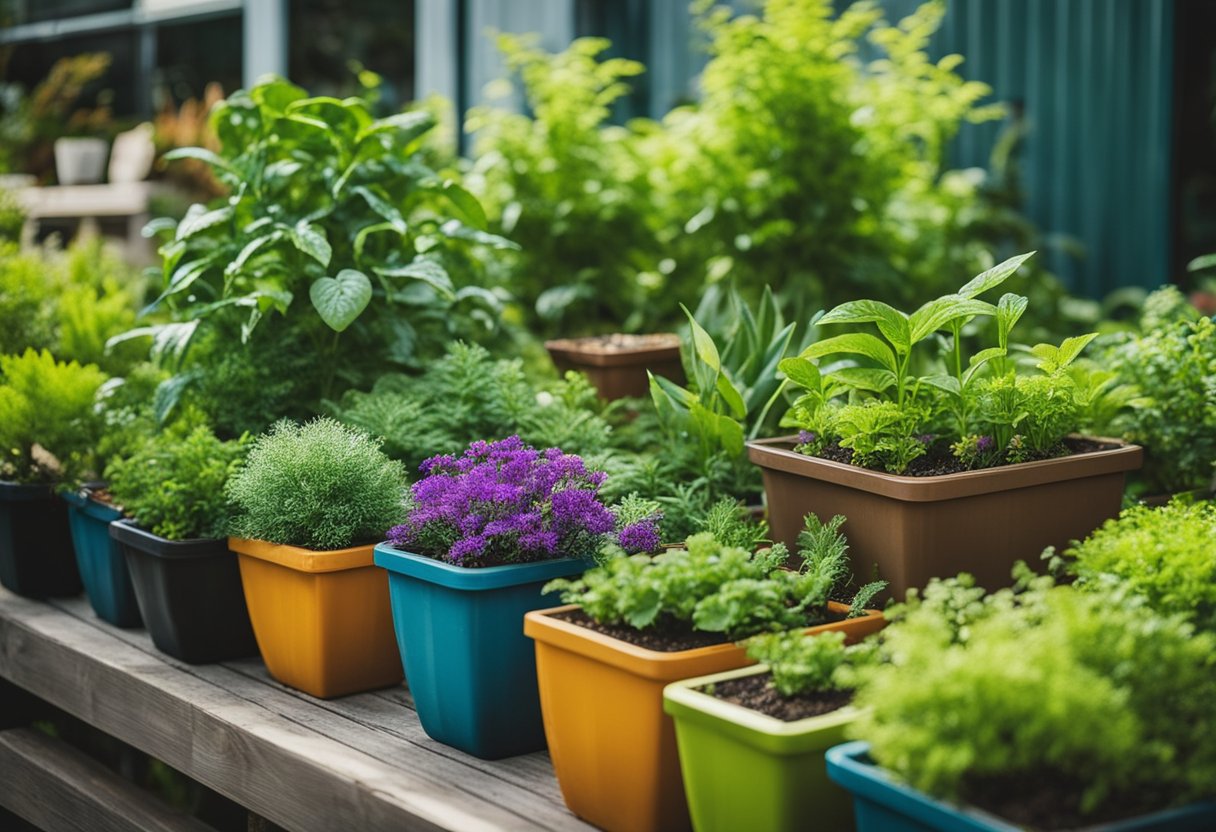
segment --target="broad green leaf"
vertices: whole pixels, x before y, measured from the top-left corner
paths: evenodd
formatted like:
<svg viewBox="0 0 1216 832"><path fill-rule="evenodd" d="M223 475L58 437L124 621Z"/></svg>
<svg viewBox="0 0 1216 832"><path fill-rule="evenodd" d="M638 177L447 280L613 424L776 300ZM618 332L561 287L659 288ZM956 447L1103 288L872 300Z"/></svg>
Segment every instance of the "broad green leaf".
<svg viewBox="0 0 1216 832"><path fill-rule="evenodd" d="M679 430L687 418L687 411L686 407L678 405L659 378L655 377L651 372L647 371L650 395L655 407L660 426L666 431Z"/></svg>
<svg viewBox="0 0 1216 832"><path fill-rule="evenodd" d="M354 244L354 253L357 261L362 259L367 239L374 233L389 232L400 235L400 233L390 222L384 222L367 226L359 230L356 236Z"/></svg>
<svg viewBox="0 0 1216 832"><path fill-rule="evenodd" d="M148 314L168 297L186 290L214 265L216 257L212 255L192 260L178 266L174 271L167 287L155 300L141 311L141 317Z"/></svg>
<svg viewBox="0 0 1216 832"><path fill-rule="evenodd" d="M324 230L312 225L305 220L302 220L289 230L289 236L294 246L300 251L314 259L324 267L328 267L332 256L332 249L326 237Z"/></svg>
<svg viewBox="0 0 1216 832"><path fill-rule="evenodd" d="M212 166L234 174L238 173L230 162L210 150L199 147L188 147L171 150L164 154L162 158L167 161L172 161L182 159L195 159L206 163Z"/></svg>
<svg viewBox="0 0 1216 832"><path fill-rule="evenodd" d="M391 225L394 230L403 235L407 233L407 225L400 211L372 188L364 186L358 186L352 189L352 193L361 196L374 212Z"/></svg>
<svg viewBox="0 0 1216 832"><path fill-rule="evenodd" d="M430 285L438 292L449 300L453 300L455 296L455 290L452 280L445 268L439 263L433 260L425 259L417 259L409 264L402 266L375 269L376 273L386 277L404 277L421 281Z"/></svg>
<svg viewBox="0 0 1216 832"><path fill-rule="evenodd" d="M991 304L957 295L946 295L925 304L910 316L911 338L912 343L917 343L937 331L942 329L948 324L961 318L969 318L981 315L994 315L998 310Z"/></svg>
<svg viewBox="0 0 1216 832"><path fill-rule="evenodd" d="M1028 298L1011 293L1007 293L999 299L996 317L998 329L998 341L1002 347L1008 347L1008 337L1013 327L1025 311L1028 305Z"/></svg>
<svg viewBox="0 0 1216 832"><path fill-rule="evenodd" d="M199 324L199 319L189 321L161 324L136 328L112 337L106 343L106 349L110 350L116 345L139 337L152 337L150 356L157 361L168 358L175 362L180 362Z"/></svg>
<svg viewBox="0 0 1216 832"><path fill-rule="evenodd" d="M966 298L974 298L1001 284L1009 277L1028 259L1037 252L1032 251L1011 258L976 276L958 290L957 294Z"/></svg>
<svg viewBox="0 0 1216 832"><path fill-rule="evenodd" d="M961 394L961 386L959 380L953 376L947 375L934 375L920 378L922 382L942 390L953 395L957 396Z"/></svg>
<svg viewBox="0 0 1216 832"><path fill-rule="evenodd" d="M362 143L366 139L372 136L384 133L396 131L400 133L397 140L402 144L407 144L428 131L435 126L435 119L428 111L416 110L397 114L373 122L359 131L355 139L356 144Z"/></svg>
<svg viewBox="0 0 1216 832"><path fill-rule="evenodd" d="M454 219L446 222L440 227L441 233L450 238L461 239L488 246L498 250L519 250L520 246L516 243L503 237L472 228Z"/></svg>
<svg viewBox="0 0 1216 832"><path fill-rule="evenodd" d="M747 410L741 395L725 373L719 373L716 382L716 389L728 407L732 416L737 419L745 419Z"/></svg>
<svg viewBox="0 0 1216 832"><path fill-rule="evenodd" d="M304 89L281 78L274 78L273 80L253 86L248 92L251 99L255 102L274 112L285 113L293 102L307 98L307 93Z"/></svg>
<svg viewBox="0 0 1216 832"><path fill-rule="evenodd" d="M817 320L820 325L839 323L856 323L875 322L881 332L900 353L907 352L915 340L911 338L908 317L901 312L882 302L869 300L859 300L841 304Z"/></svg>
<svg viewBox="0 0 1216 832"><path fill-rule="evenodd" d="M671 398L685 408L690 408L697 403L697 397L689 390L662 376L658 376L656 379L661 388L666 391Z"/></svg>
<svg viewBox="0 0 1216 832"><path fill-rule="evenodd" d="M969 383L972 377L988 362L995 359L1004 357L1007 353L1006 349L999 347L986 348L970 358L968 369L964 371L962 380L964 384Z"/></svg>
<svg viewBox="0 0 1216 832"><path fill-rule="evenodd" d="M680 307L684 312L689 322L695 351L700 360L715 373L721 373L721 362L717 348L712 338L704 328L700 326L686 307L682 303Z"/></svg>
<svg viewBox="0 0 1216 832"><path fill-rule="evenodd" d="M371 301L373 293L371 282L363 273L350 269L343 269L334 277L322 277L313 282L310 288L309 296L320 317L329 327L337 332L342 332L354 322Z"/></svg>
<svg viewBox="0 0 1216 832"><path fill-rule="evenodd" d="M894 373L886 369L850 367L832 371L831 377L840 381L852 388L881 394L892 387L898 382Z"/></svg>
<svg viewBox="0 0 1216 832"><path fill-rule="evenodd" d="M840 353L855 354L870 358L893 372L897 370L897 361L895 355L890 348L876 337L866 333L849 333L816 342L802 352L801 357L811 359Z"/></svg>
<svg viewBox="0 0 1216 832"><path fill-rule="evenodd" d="M192 370L185 373L180 373L162 381L154 391L153 402L153 415L157 425L163 426L178 404L184 391L202 374L196 370Z"/></svg>
<svg viewBox="0 0 1216 832"><path fill-rule="evenodd" d="M1032 348L1031 352L1042 360L1037 366L1047 373L1055 373L1069 366L1098 334L1097 332L1079 336L1067 338L1058 348L1048 344L1039 344Z"/></svg>
<svg viewBox="0 0 1216 832"><path fill-rule="evenodd" d="M1186 269L1189 272L1196 272L1216 267L1216 253L1196 257L1187 264Z"/></svg>
<svg viewBox="0 0 1216 832"><path fill-rule="evenodd" d="M173 231L176 227L177 221L168 217L160 217L151 220L143 226L140 233L143 238L150 239L165 231Z"/></svg>
<svg viewBox="0 0 1216 832"><path fill-rule="evenodd" d="M792 357L781 360L778 365L778 370L786 375L789 380L801 387L817 392L822 392L822 377L818 366L808 359L803 357Z"/></svg>
<svg viewBox="0 0 1216 832"><path fill-rule="evenodd" d="M277 230L268 234L262 235L248 242L234 259L225 267L224 273L227 277L239 273L249 259L263 247L282 238L282 232Z"/></svg>
<svg viewBox="0 0 1216 832"><path fill-rule="evenodd" d="M457 210L461 218L469 225L484 232L487 227L487 219L483 208L478 199L456 182L452 180L445 180L442 186L441 191Z"/></svg>
<svg viewBox="0 0 1216 832"><path fill-rule="evenodd" d="M174 240L185 240L207 229L229 221L233 215L233 208L228 205L211 210L205 210L198 204L191 206L182 221L178 224Z"/></svg>
<svg viewBox="0 0 1216 832"><path fill-rule="evenodd" d="M744 451L744 434L742 425L737 421L725 415L715 414L718 421L718 436L724 449L731 457L741 457Z"/></svg>

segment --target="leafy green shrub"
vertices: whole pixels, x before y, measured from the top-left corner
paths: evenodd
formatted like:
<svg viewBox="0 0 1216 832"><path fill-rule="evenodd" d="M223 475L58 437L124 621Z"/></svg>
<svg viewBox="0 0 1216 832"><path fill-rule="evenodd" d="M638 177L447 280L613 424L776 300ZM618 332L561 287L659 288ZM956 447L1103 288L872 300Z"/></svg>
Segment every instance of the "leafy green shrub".
<svg viewBox="0 0 1216 832"><path fill-rule="evenodd" d="M16 354L28 347L49 348L53 345L54 332L52 286L46 275L46 265L36 252L23 252L15 245L0 244L0 354Z"/></svg>
<svg viewBox="0 0 1216 832"><path fill-rule="evenodd" d="M59 362L46 350L39 352L30 347L21 355L0 355L0 451L4 452L0 465L0 478L22 482L70 482L87 474L92 470L94 448L100 432L100 422L94 410L94 399L106 376L94 365L82 366L75 362Z"/></svg>
<svg viewBox="0 0 1216 832"><path fill-rule="evenodd" d="M938 797L974 802L994 811L1015 810L1028 783L1041 800L1054 798L1060 804L1051 829L1113 809L1132 814L1213 795L1216 769L1216 636L1197 633L1180 618L1157 615L1143 601L1125 593L1085 593L1039 580L1018 596L1006 589L981 601L966 596L937 607L911 600L897 621L884 630L884 649L892 660L869 671L855 702L871 710L862 716L855 733L870 741L873 758L913 786ZM993 794L1012 798L1000 806L992 805ZM967 610L962 628L955 613Z"/></svg>
<svg viewBox="0 0 1216 832"><path fill-rule="evenodd" d="M1134 386L1141 397L1133 407L1109 419L1109 429L1145 447L1145 464L1139 475L1143 491L1152 495L1199 489L1212 485L1216 460L1216 323L1206 318L1192 319L1193 312L1180 314L1171 304L1177 290L1151 294L1140 335L1121 336L1100 360L1126 384Z"/></svg>
<svg viewBox="0 0 1216 832"><path fill-rule="evenodd" d="M405 519L404 501L405 477L401 463L389 459L380 448L380 441L328 418L319 418L302 425L286 421L276 423L269 432L254 439L244 464L229 481L226 490L233 513L230 528L232 535L319 550L333 550L381 539L385 532Z"/></svg>
<svg viewBox="0 0 1216 832"><path fill-rule="evenodd" d="M828 620L828 598L847 573L846 547L835 541L836 522L831 534L807 539L814 547L799 550L804 562L798 571L783 569L789 553L782 543L754 552L738 547L727 546L705 532L689 537L684 547L653 556L641 555L611 558L576 580L559 579L548 584L545 591L560 591L563 602L581 604L585 613L599 623L667 631L694 630L723 633L733 641L759 633L814 625ZM865 588L853 602L857 612L885 583Z"/></svg>
<svg viewBox="0 0 1216 832"><path fill-rule="evenodd" d="M1112 578L1133 593L1144 596L1158 612L1185 615L1202 629L1216 632L1216 558L1212 555L1216 537L1216 504L1209 502L1188 503L1176 500L1161 509L1137 506L1124 510L1118 518L1109 520L1085 540L1073 545L1064 555L1069 571L1078 576L1078 586L1103 588Z"/></svg>
<svg viewBox="0 0 1216 832"><path fill-rule="evenodd" d="M220 441L206 425L191 426L187 420L145 439L142 446L128 456L114 458L104 470L113 498L136 523L154 534L170 540L224 537L229 510L224 495L225 484L241 463L247 443L240 441Z"/></svg>
<svg viewBox="0 0 1216 832"><path fill-rule="evenodd" d="M412 471L425 459L441 453L458 453L471 442L486 437L502 437L517 434L527 443L539 447L560 447L584 455L604 450L609 443L610 427L598 414L596 395L584 377L573 373L555 384L539 385L526 377L521 360L495 359L481 346L456 343L420 377L384 376L370 392L349 391L338 404L329 403L330 412L340 420L384 439L387 454L405 461Z"/></svg>
<svg viewBox="0 0 1216 832"><path fill-rule="evenodd" d="M771 684L782 696L791 697L829 691L845 691L855 689L858 683L857 669L874 663L879 655L874 642L867 642L845 647L845 634L839 631L827 632L809 636L799 631L756 635L747 641L747 654L749 658L768 666L772 676Z"/></svg>
<svg viewBox="0 0 1216 832"><path fill-rule="evenodd" d="M1061 345L1039 344L1029 350L1039 374L1021 373L1011 357L1010 332L1027 308L1028 298L1006 292L996 305L977 299L1009 278L1031 254L1012 258L972 279L957 291L926 303L909 315L877 300L845 302L819 319L819 326L876 324L879 336L859 330L823 339L778 365L790 382L804 390L781 423L801 429L799 451L817 456L834 444L849 452L852 463L902 474L919 458L948 448L963 468L983 467L1059 455L1065 435L1079 428L1085 413L1105 406L1099 400L1116 395L1105 376L1099 384L1088 380L1087 371L1072 364L1097 333L1066 339ZM962 329L978 318L990 318L995 325L996 344L968 355ZM932 339L940 345L936 362L929 363L916 347ZM815 360L848 355L850 359L823 366Z"/></svg>
<svg viewBox="0 0 1216 832"><path fill-rule="evenodd" d="M211 123L223 149L182 148L165 156L202 160L233 195L210 205L193 204L182 221L160 220L153 226L170 237L162 244L163 284L155 305L172 309L175 323L136 329L130 336L154 336L167 351L181 356L197 331L216 323L239 334L234 343L246 342L257 328L268 325L275 337L307 341L315 369L295 379L294 397L303 408L382 374L385 361L416 367L453 337L494 330L498 323L499 297L480 286L486 249L513 248L513 243L485 232L482 208L451 173L429 168L421 145L436 121L429 112L411 111L374 120L368 99L308 97L303 89L277 78L229 96L212 110Z"/></svg>

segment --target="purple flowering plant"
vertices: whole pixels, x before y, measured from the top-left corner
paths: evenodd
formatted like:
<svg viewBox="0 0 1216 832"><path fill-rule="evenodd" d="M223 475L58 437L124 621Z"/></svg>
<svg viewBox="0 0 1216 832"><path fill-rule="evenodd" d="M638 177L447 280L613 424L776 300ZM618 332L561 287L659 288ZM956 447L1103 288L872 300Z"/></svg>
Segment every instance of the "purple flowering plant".
<svg viewBox="0 0 1216 832"><path fill-rule="evenodd" d="M608 476L604 472L588 470L582 458L555 448L535 450L515 435L499 441L475 441L459 456L441 455L425 460L419 468L424 477L412 486L407 501L407 521L389 530L387 540L395 547L468 568L574 557L592 559L604 543L614 542L629 554L652 551L659 546L658 513L636 516L638 512L613 512L597 494Z"/></svg>

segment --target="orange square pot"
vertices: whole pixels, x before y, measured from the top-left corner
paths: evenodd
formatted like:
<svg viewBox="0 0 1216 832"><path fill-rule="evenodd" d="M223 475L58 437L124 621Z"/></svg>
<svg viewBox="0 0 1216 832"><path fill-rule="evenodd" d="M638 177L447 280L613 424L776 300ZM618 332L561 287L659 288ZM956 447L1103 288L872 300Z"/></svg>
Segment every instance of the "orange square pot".
<svg viewBox="0 0 1216 832"><path fill-rule="evenodd" d="M633 645L552 616L578 608L575 604L525 614L524 632L535 641L539 692L547 743L564 800L574 814L610 832L653 832L691 829L672 719L663 710L663 688L671 682L752 665L742 648L730 643L676 652L659 652ZM807 633L843 630L852 643L885 626L881 611L870 611L864 616L810 628ZM845 606L833 603L830 608L837 613L848 612Z"/></svg>
<svg viewBox="0 0 1216 832"><path fill-rule="evenodd" d="M278 681L319 698L330 698L391 686L402 681L403 672L393 627L387 573L373 564L374 544L333 551L319 551L240 538L229 538L229 549L238 553L241 575L255 637L269 673Z"/></svg>

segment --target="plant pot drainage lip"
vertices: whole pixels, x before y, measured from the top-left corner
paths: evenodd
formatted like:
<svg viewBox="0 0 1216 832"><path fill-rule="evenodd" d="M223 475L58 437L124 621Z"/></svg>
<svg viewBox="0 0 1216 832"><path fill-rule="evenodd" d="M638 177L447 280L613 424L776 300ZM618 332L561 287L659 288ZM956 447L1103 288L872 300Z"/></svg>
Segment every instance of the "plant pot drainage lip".
<svg viewBox="0 0 1216 832"><path fill-rule="evenodd" d="M51 496L54 491L54 483L22 483L0 480L0 499L11 502L42 499Z"/></svg>
<svg viewBox="0 0 1216 832"><path fill-rule="evenodd" d="M373 566L374 542L335 550L314 550L292 545L271 543L266 541L235 537L229 537L226 544L234 552L298 571L309 573L325 573Z"/></svg>
<svg viewBox="0 0 1216 832"><path fill-rule="evenodd" d="M750 731L771 737L785 739L852 722L862 710L850 704L829 712L792 721L783 720L697 690L705 685L768 672L768 666L762 664L673 682L664 689L664 710L670 715L690 710L740 725Z"/></svg>
<svg viewBox="0 0 1216 832"><path fill-rule="evenodd" d="M647 336L652 342L643 346L608 349L596 348L591 344L602 336L591 336L583 338L558 339L546 341L544 346L552 356L565 358L587 366L606 367L636 365L642 359L653 361L680 360L680 337L672 333L655 333Z"/></svg>
<svg viewBox="0 0 1216 832"><path fill-rule="evenodd" d="M566 577L581 571L594 564L577 558L564 558L498 566L471 568L457 566L426 556L401 550L385 542L375 546L374 563L396 574L402 574L448 588L473 591L497 589L549 580L553 578Z"/></svg>
<svg viewBox="0 0 1216 832"><path fill-rule="evenodd" d="M119 519L111 523L109 527L110 536L120 543L136 548L140 551L153 556L172 559L204 558L230 554L227 543L224 538L200 538L175 541L164 538L138 526L133 519Z"/></svg>
<svg viewBox="0 0 1216 832"><path fill-rule="evenodd" d="M1035 486L1057 482L1136 470L1142 465L1143 448L1107 437L1077 437L1116 446L1050 459L928 477L901 476L801 454L794 451L795 437L785 436L747 442L749 460L759 466L863 491L906 502L931 502Z"/></svg>

